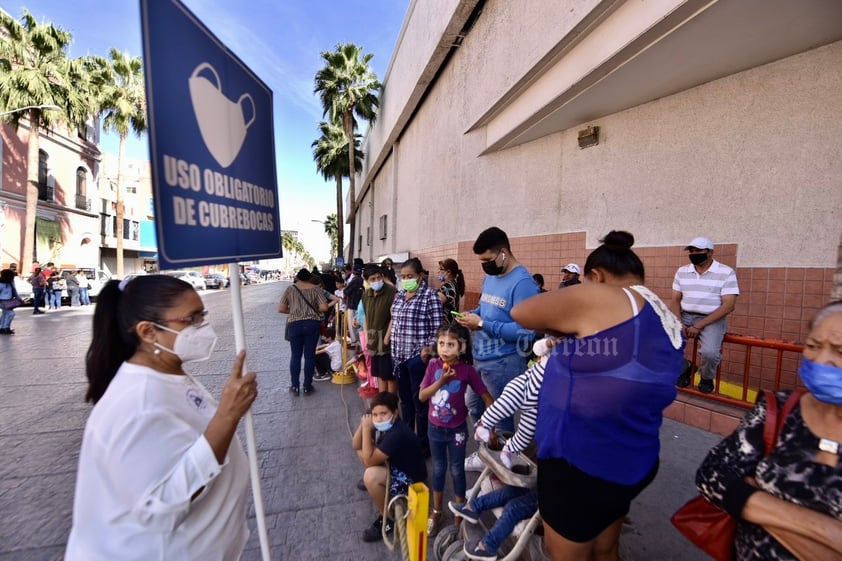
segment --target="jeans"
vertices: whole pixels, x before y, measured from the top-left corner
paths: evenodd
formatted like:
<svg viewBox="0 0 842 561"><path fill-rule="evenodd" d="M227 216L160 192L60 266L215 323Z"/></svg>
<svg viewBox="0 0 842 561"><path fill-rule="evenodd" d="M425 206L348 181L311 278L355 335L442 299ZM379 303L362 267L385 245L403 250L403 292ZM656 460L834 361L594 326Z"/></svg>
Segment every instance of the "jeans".
<svg viewBox="0 0 842 561"><path fill-rule="evenodd" d="M45 288L41 287L33 287L33 312L40 312L40 307L44 305Z"/></svg>
<svg viewBox="0 0 842 561"><path fill-rule="evenodd" d="M526 370L527 357L516 353L501 358L484 361L475 360L474 367L480 374L489 392L494 399L498 398L508 383ZM474 392L469 388L466 394L466 403L475 422L479 420L485 409L484 401ZM511 432L515 430L513 417L508 417L496 425L498 430Z"/></svg>
<svg viewBox="0 0 842 561"><path fill-rule="evenodd" d="M433 471L432 491L439 492L444 491L446 474L449 463L455 497L465 497L466 491L466 478L464 466L466 453L467 431L466 422L454 428L441 427L430 423L428 431Z"/></svg>
<svg viewBox="0 0 842 561"><path fill-rule="evenodd" d="M419 354L397 365L398 392L400 400L401 417L408 426L413 429L424 447L428 447L428 418L429 404L419 399L420 386L426 371L426 366Z"/></svg>
<svg viewBox="0 0 842 561"><path fill-rule="evenodd" d="M10 329L12 321L15 316L15 309L2 309L2 313L0 313L0 329Z"/></svg>
<svg viewBox="0 0 842 561"><path fill-rule="evenodd" d="M291 355L289 368L292 387L299 388L302 354L304 361L304 388L311 388L315 365L315 352L320 336L320 322L316 320L300 320L291 322L288 327L289 341L291 348Z"/></svg>
<svg viewBox="0 0 842 561"><path fill-rule="evenodd" d="M510 535L517 523L524 519L532 517L538 510L538 498L537 493L534 489L530 489L506 485L500 488L470 500L470 507L477 512L482 512L500 506L504 506L503 512L496 522L481 541L487 551L496 552L504 540Z"/></svg>
<svg viewBox="0 0 842 561"><path fill-rule="evenodd" d="M722 342L727 330L726 318L723 318L704 327L700 332L698 336L699 340L699 350L700 360L699 369L701 374L701 378L705 380L713 380L722 357L721 352ZM707 315L682 311L682 324L689 327Z"/></svg>
<svg viewBox="0 0 842 561"><path fill-rule="evenodd" d="M47 304L49 308L61 309L61 300L62 290L48 290L47 293L48 297Z"/></svg>
<svg viewBox="0 0 842 561"><path fill-rule="evenodd" d="M80 295L78 287L73 287L67 289L70 300L70 307L76 307L80 306Z"/></svg>
<svg viewBox="0 0 842 561"><path fill-rule="evenodd" d="M316 370L321 374L326 374L331 375L333 372L330 356L326 353L315 354L315 366Z"/></svg>
<svg viewBox="0 0 842 561"><path fill-rule="evenodd" d="M79 287L79 294L80 300L82 305L90 305L91 303L89 295L89 289L86 287Z"/></svg>

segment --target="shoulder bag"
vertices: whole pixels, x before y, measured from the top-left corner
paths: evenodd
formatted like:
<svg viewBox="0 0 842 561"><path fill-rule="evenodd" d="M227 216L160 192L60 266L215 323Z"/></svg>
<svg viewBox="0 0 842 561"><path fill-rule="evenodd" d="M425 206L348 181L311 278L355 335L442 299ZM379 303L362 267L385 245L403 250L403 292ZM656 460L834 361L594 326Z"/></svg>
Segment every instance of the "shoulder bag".
<svg viewBox="0 0 842 561"><path fill-rule="evenodd" d="M732 561L734 557L734 538L738 520L723 510L713 504L700 494L681 507L671 518L672 524L689 540L697 547L718 561ZM764 456L768 456L774 449L775 444L786 419L805 391L802 387L791 392L780 413L775 393L770 390L765 390L767 409L763 432L764 444Z"/></svg>
<svg viewBox="0 0 842 561"><path fill-rule="evenodd" d="M300 289L292 283L291 288L294 288L311 309L313 309L316 314L321 317L322 313L318 309L318 308L311 303ZM285 329L284 339L288 341L290 340L289 333L289 325L290 323L288 319L287 321Z"/></svg>

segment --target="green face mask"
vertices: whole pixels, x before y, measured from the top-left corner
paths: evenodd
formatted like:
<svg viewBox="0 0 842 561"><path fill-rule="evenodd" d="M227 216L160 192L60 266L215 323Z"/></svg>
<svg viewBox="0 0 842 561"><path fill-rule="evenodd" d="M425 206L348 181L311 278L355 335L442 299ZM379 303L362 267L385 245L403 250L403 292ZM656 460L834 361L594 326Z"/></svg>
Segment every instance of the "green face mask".
<svg viewBox="0 0 842 561"><path fill-rule="evenodd" d="M403 288L408 292L415 292L418 288L419 284L417 279L402 279L401 282Z"/></svg>

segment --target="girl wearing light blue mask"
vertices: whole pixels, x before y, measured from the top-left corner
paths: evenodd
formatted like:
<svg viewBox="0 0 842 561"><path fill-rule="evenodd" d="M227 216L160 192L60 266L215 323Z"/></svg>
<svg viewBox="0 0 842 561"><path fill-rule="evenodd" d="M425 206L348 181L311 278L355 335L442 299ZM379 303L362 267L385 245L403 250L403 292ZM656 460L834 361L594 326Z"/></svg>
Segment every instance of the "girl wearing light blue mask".
<svg viewBox="0 0 842 561"><path fill-rule="evenodd" d="M770 559L842 559L842 443L842 302L838 301L827 305L818 312L810 327L798 373L806 389L781 392L776 395L780 410L791 393L801 394L782 426L774 448L768 455L764 455L763 432L767 408L764 396L734 432L710 452L697 473L697 485L704 496L740 520L735 537L735 561Z"/></svg>

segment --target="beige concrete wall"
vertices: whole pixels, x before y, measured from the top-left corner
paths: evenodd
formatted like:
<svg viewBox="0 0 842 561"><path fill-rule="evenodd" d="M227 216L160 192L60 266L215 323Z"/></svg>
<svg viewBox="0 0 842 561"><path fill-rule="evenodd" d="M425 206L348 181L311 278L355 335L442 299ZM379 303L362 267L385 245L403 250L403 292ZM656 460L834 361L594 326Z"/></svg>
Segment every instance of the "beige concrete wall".
<svg viewBox="0 0 842 561"><path fill-rule="evenodd" d="M837 187L842 172L842 116L838 92L842 90L842 43L836 43L685 91L596 121L602 131L600 146L582 150L577 147L575 128L507 150L480 155L485 146L482 129L465 135L466 126L484 109L472 92L485 92L468 47L450 64L402 138L400 163L397 174L398 219L397 250L409 250L469 239L488 225L497 224L513 236L558 232L587 231L589 248L610 228L628 228L647 246L678 245L697 235L705 234L719 243L739 243L739 266L825 267L834 265L842 214L842 190Z"/></svg>
<svg viewBox="0 0 842 561"><path fill-rule="evenodd" d="M597 237L612 227L630 228L642 245L672 245L702 234L719 243L738 243L737 264L743 267L826 267L834 265L842 218L842 193L838 179L842 174L842 114L839 93L842 89L842 43L836 43L710 83L594 122L601 127L600 146L579 150L574 129L562 133L564 145L562 199L571 203L558 208L570 230L587 230L589 248L597 244Z"/></svg>

